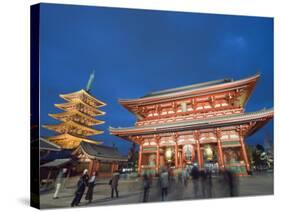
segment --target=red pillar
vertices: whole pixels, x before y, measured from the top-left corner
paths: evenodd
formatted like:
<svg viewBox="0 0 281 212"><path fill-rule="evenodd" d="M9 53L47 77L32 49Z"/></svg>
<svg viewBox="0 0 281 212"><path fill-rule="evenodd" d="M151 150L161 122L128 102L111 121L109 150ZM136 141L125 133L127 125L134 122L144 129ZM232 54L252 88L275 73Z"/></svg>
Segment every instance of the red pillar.
<svg viewBox="0 0 281 212"><path fill-rule="evenodd" d="M220 129L217 129L216 132L217 139L218 151L218 156L220 169L222 169L222 171L225 167L224 158L222 149L221 138L221 133Z"/></svg>
<svg viewBox="0 0 281 212"><path fill-rule="evenodd" d="M90 160L88 170L88 174L91 175L92 175L92 174L94 170L94 162L91 158Z"/></svg>
<svg viewBox="0 0 281 212"><path fill-rule="evenodd" d="M176 140L175 143L176 141L175 148L175 167L178 168L178 145Z"/></svg>
<svg viewBox="0 0 281 212"><path fill-rule="evenodd" d="M177 140L178 136L175 132L172 137L174 142L175 142L175 148L174 146L175 150L175 168L178 168L178 147Z"/></svg>
<svg viewBox="0 0 281 212"><path fill-rule="evenodd" d="M202 169L203 168L202 159L201 151L200 146L199 140L196 141L197 149L197 153L198 161L199 169Z"/></svg>
<svg viewBox="0 0 281 212"><path fill-rule="evenodd" d="M196 144L197 153L198 163L199 169L203 169L202 157L201 152L199 138L200 140L200 133L197 131L195 131L194 134L194 136Z"/></svg>
<svg viewBox="0 0 281 212"><path fill-rule="evenodd" d="M138 166L138 174L141 175L141 171L142 161L142 145L141 143L139 147L139 151Z"/></svg>
<svg viewBox="0 0 281 212"><path fill-rule="evenodd" d="M160 172L160 136L156 135L154 135L155 141L157 146L156 153L156 174L159 174Z"/></svg>
<svg viewBox="0 0 281 212"><path fill-rule="evenodd" d="M181 153L179 155L180 164L180 168L183 168L183 163L182 150Z"/></svg>
<svg viewBox="0 0 281 212"><path fill-rule="evenodd" d="M183 168L186 164L185 160L184 162L185 158L184 152L183 149L183 145L182 147L181 156L181 160L182 166Z"/></svg>
<svg viewBox="0 0 281 212"><path fill-rule="evenodd" d="M100 172L99 171L99 167L100 167L99 161L96 161L96 171Z"/></svg>
<svg viewBox="0 0 281 212"><path fill-rule="evenodd" d="M244 134L242 130L242 128L240 128L240 142L242 150L243 157L245 162L247 171L249 172L250 170L250 166L246 150L244 139Z"/></svg>
<svg viewBox="0 0 281 212"><path fill-rule="evenodd" d="M159 173L160 169L160 152L159 143L157 143L157 147L156 158L156 173Z"/></svg>

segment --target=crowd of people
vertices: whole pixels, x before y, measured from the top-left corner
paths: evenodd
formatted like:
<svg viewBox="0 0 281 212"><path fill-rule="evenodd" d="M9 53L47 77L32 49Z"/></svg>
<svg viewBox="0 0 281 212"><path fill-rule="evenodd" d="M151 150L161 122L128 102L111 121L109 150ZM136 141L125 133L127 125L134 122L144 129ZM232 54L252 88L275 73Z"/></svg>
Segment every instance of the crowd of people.
<svg viewBox="0 0 281 212"><path fill-rule="evenodd" d="M152 175L144 173L142 177L142 185L143 191L142 202L150 202L150 192L153 187L158 188L162 201L166 201L169 193L174 191L178 194L190 187L189 192L191 191L192 198L212 198L214 194L213 183L213 170L207 167L201 171L196 164L193 164L175 172L172 168L166 167L161 168L158 178L156 178ZM85 193L85 200L91 203L93 199L94 189L97 184L96 182L97 178L97 172L92 172L89 176L88 170L85 169L78 180L74 194L74 197L71 203L71 207L78 206ZM221 170L216 180L222 184L222 190L225 190L227 196L238 196L237 183L237 179L231 171L227 170ZM109 180L108 184L111 191L111 198L119 197L118 185L120 177L120 173L117 170L113 172L112 176ZM67 176L67 169L63 168L59 173L56 180L55 191L53 197L55 199L59 198L59 194Z"/></svg>
<svg viewBox="0 0 281 212"><path fill-rule="evenodd" d="M74 198L71 204L71 207L78 206L85 192L85 191L87 187L87 191L85 196L85 200L86 200L90 203L92 202L93 198L94 188L96 184L96 180L97 172L94 171L90 177L89 177L87 168L85 169L79 180L77 184L77 187L75 193ZM111 179L109 181L109 183L108 183L111 189L111 198L114 198L114 192L117 198L119 197L118 188L118 184L120 176L119 172L116 170L113 174Z"/></svg>
<svg viewBox="0 0 281 212"><path fill-rule="evenodd" d="M207 168L200 170L196 164L187 166L188 167L177 172L178 173L173 172L171 168L166 167L162 167L159 176L158 181L156 181L156 186L158 184L161 195L161 200L166 202L168 194L174 190L178 190L176 193L182 192L190 186L192 192L191 196L194 198L212 198L215 192L213 186L213 172L211 169ZM237 187L238 179L230 170L224 170L220 171L218 175L216 175L217 179L222 188L220 192L223 193L223 196L238 196L238 185ZM144 173L143 178L143 202L148 202L150 198L149 197L150 190L153 184L152 176Z"/></svg>
<svg viewBox="0 0 281 212"><path fill-rule="evenodd" d="M94 189L96 185L97 173L96 171L92 172L90 176L88 172L88 171L89 170L85 169L84 170L78 181L76 185L76 188L74 193L74 197L71 203L71 207L77 206L79 205L84 194L85 194L85 200L86 200L90 203L91 203L93 199ZM58 174L55 183L55 191L53 195L53 199L58 199L64 183L65 183L67 174L67 168L63 168ZM111 198L114 198L114 193L117 198L119 197L118 188L118 184L120 176L119 172L115 171L112 176L108 183L110 187L111 191Z"/></svg>

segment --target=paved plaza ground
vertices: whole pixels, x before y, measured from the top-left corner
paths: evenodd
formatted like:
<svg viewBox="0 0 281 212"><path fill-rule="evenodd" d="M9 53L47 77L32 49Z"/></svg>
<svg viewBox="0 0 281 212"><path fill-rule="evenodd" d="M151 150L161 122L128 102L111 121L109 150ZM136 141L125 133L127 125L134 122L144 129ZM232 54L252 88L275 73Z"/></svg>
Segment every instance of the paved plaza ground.
<svg viewBox="0 0 281 212"><path fill-rule="evenodd" d="M120 179L119 184L119 198L110 198L111 190L108 184L108 179L100 179L97 181L98 185L94 188L93 202L89 204L85 199L84 195L79 206L78 207L107 205L124 204L138 203L142 202L143 198L142 180L139 177L134 179ZM264 173L256 173L252 176L239 177L237 183L237 192L238 196L246 196L269 195L273 195L273 174L269 172ZM70 207L70 204L74 196L75 187L78 177L69 179L61 193L59 199L52 199L52 197L54 190L41 193L41 208ZM192 180L189 180L187 186L185 186L179 182L172 182L168 190L167 201L180 200L187 200L209 198L211 197L203 194L199 183L197 195L194 193ZM218 198L229 197L229 191L224 183L221 182L221 178L217 177L213 177L212 182L212 189L210 194L212 198ZM157 177L153 181L152 186L149 192L148 202L154 202L161 201L161 193Z"/></svg>

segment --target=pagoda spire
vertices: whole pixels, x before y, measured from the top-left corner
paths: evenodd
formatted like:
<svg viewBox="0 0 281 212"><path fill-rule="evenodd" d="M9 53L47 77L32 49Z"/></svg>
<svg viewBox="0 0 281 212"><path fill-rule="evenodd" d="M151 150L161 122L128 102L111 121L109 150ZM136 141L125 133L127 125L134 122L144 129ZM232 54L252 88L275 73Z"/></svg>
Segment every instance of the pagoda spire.
<svg viewBox="0 0 281 212"><path fill-rule="evenodd" d="M86 87L86 91L89 92L91 91L91 88L94 80L95 74L95 70L92 70L94 71L90 74L88 82Z"/></svg>

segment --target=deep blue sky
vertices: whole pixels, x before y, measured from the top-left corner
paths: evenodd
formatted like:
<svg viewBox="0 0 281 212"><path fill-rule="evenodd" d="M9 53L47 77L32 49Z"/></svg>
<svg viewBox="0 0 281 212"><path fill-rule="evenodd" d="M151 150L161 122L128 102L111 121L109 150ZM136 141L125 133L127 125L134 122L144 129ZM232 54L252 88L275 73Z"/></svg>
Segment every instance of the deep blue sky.
<svg viewBox="0 0 281 212"><path fill-rule="evenodd" d="M159 11L107 8L46 4L41 4L40 39L40 60L41 124L53 124L58 122L48 116L48 113L62 112L54 107L54 103L65 102L59 98L59 94L73 92L86 87L88 78L93 69L95 69L95 78L92 93L95 97L107 103L106 107L102 108L107 114L99 118L107 122L97 128L105 130L103 135L95 136L94 139L103 141L105 145L111 145L114 141L121 152L126 153L130 147L130 143L116 137L109 135L108 126L132 126L135 122L135 117L118 103L119 98L134 98L142 96L149 92L223 78L230 78L239 79L261 72L261 78L246 107L246 111L253 111L273 107L273 18L201 14ZM249 144L262 143L266 134L273 135L273 125L272 121L257 133L247 140ZM41 136L47 136L55 134L41 127Z"/></svg>

